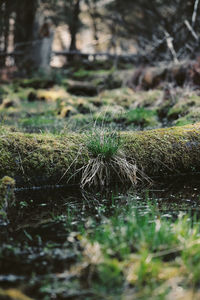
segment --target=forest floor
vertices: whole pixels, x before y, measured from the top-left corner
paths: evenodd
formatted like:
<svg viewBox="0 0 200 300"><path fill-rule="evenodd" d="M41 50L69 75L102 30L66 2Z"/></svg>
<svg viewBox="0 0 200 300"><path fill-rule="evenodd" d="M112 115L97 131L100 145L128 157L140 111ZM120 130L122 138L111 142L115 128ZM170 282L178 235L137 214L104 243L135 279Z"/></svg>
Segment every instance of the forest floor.
<svg viewBox="0 0 200 300"><path fill-rule="evenodd" d="M88 70L80 68L60 73L55 71L51 77L38 76L28 79L15 79L10 83L2 82L0 87L1 153L0 151L1 176L6 175L18 174L27 179L26 186L18 186L11 198L14 203L5 207L3 201L10 199L1 186L0 243L0 299L110 299L128 300L137 299L200 299L200 267L199 258L200 248L199 235L200 231L199 208L199 152L200 91L190 87L172 87L167 82L165 87L146 90L128 88L126 84L132 73L133 69L117 70ZM33 186L30 190L30 183L36 174L42 175L33 183L40 185L43 173L55 178L58 186L73 163L77 170L88 171L87 176L82 176L81 187L76 185L44 188ZM146 174L163 175L168 170L174 177L163 184L159 178L154 185ZM112 170L121 172L120 182L108 187L109 183L105 178L114 175L110 172L111 160L114 165ZM189 180L182 177L180 165L196 174L194 179ZM93 163L98 159L99 164L87 165L84 170L80 162L87 160L90 152L94 156L88 160ZM86 143L88 152L80 152L76 145ZM148 167L137 169L137 163L141 167L140 156ZM101 164L100 173L96 177L90 172L95 172ZM142 186L136 187L136 181L142 179ZM166 152L170 153L169 159L165 160ZM124 170L128 171L128 176L123 175ZM174 156L174 152L179 152L178 157ZM138 170L141 176L137 178ZM136 163L131 155L137 159Z"/></svg>
<svg viewBox="0 0 200 300"><path fill-rule="evenodd" d="M0 111L1 123L19 131L33 133L43 132L56 133L67 131L81 131L89 129L94 126L108 126L117 130L140 130L173 126L179 126L198 122L200 115L200 91L187 87L171 87L167 84L167 92L163 87L145 91L142 90L134 91L126 86L128 79L133 71L129 70L114 71L112 70L88 71L81 69L72 73L69 80L69 74L64 77L58 74L49 79L37 77L30 79L17 79L9 84L1 84L0 91Z"/></svg>

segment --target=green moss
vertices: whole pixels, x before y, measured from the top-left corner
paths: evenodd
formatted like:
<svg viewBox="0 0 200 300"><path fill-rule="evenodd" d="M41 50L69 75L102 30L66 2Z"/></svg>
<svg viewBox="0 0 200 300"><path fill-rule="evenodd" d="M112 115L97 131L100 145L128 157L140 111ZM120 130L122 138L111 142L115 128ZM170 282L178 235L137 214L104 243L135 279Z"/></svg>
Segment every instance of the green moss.
<svg viewBox="0 0 200 300"><path fill-rule="evenodd" d="M40 77L32 77L34 78L26 79L21 79L15 80L15 84L23 88L35 88L33 89L47 88L52 87L55 83L55 81L54 80L50 78Z"/></svg>
<svg viewBox="0 0 200 300"><path fill-rule="evenodd" d="M126 119L126 124L129 124L134 123L134 125L139 126L145 127L149 126L153 127L157 125L157 115L156 111L142 108L135 108L137 109L133 109L126 113L125 117Z"/></svg>
<svg viewBox="0 0 200 300"><path fill-rule="evenodd" d="M156 102L163 96L163 92L162 90L158 90L154 89L156 90L150 90L146 92L142 92L141 94L143 99L143 106L147 107L148 106L155 106Z"/></svg>
<svg viewBox="0 0 200 300"><path fill-rule="evenodd" d="M4 95L5 91L4 86L0 86L0 96Z"/></svg>
<svg viewBox="0 0 200 300"><path fill-rule="evenodd" d="M170 108L167 115L168 119L173 120L175 120L179 118L179 115L180 117L183 113L187 113L186 112L184 109L184 108L178 106L174 106L176 107L172 107L171 110Z"/></svg>
<svg viewBox="0 0 200 300"><path fill-rule="evenodd" d="M82 129L82 126L90 124L91 126L94 122L94 119L92 115L88 114L80 114L80 113L70 117L70 124L72 124L73 123L76 128L80 130Z"/></svg>
<svg viewBox="0 0 200 300"><path fill-rule="evenodd" d="M187 124L192 124L199 121L200 117L200 107L195 107L197 106L193 107L189 110L188 111L183 117L180 117L173 123L177 126L179 126Z"/></svg>
<svg viewBox="0 0 200 300"><path fill-rule="evenodd" d="M13 134L8 132L5 136L0 138L1 151L0 158L1 165L0 172L0 177L6 174L9 176L14 176L18 180L31 184L35 184L42 180L54 183L58 182L70 165L72 165L72 167L66 175L65 180L69 179L72 175L73 177L75 165L83 164L84 159L86 159L86 153L82 152L81 157L76 161L77 152L81 146L82 137L77 138L73 135L60 138L55 136L53 137L46 135L29 135L18 133Z"/></svg>
<svg viewBox="0 0 200 300"><path fill-rule="evenodd" d="M181 127L176 127L165 129L152 130L144 132L134 133L126 133L121 136L124 137L124 148L128 156L134 159L140 169L150 176L162 174L162 176L169 174L177 175L181 172L189 172L200 169L200 163L198 149L200 144L199 123L195 125L189 125Z"/></svg>
<svg viewBox="0 0 200 300"><path fill-rule="evenodd" d="M55 122L55 118L52 118L44 116L33 116L28 118L22 119L20 120L20 124L25 127L33 126L34 127L38 127L42 126L41 127L49 125L51 125Z"/></svg>
<svg viewBox="0 0 200 300"><path fill-rule="evenodd" d="M176 126L183 126L189 124L193 124L191 123L195 122L187 117L180 117L182 118L178 118L178 119L175 123Z"/></svg>
<svg viewBox="0 0 200 300"><path fill-rule="evenodd" d="M193 119L195 122L195 115L199 117L200 113L200 98L198 95L191 93L193 94L186 95L188 94L178 97L175 104L170 108L167 114L167 118L170 120L177 120L177 123L180 118L187 117L185 118L189 120L188 121ZM198 118L196 118L196 121L198 121ZM182 120L180 123L181 124L182 123L183 124Z"/></svg>
<svg viewBox="0 0 200 300"><path fill-rule="evenodd" d="M135 92L130 89L126 87L122 87L120 88L111 90L107 90L101 93L100 96L103 102L111 104L111 103L120 105L126 108L132 107L137 108L147 108L155 110L155 108L157 108L158 103L162 97L163 93L161 90L140 91L136 92Z"/></svg>
<svg viewBox="0 0 200 300"><path fill-rule="evenodd" d="M73 77L75 77L77 79L84 79L88 78L91 72L92 71L90 71L83 69L79 69L79 70L73 73Z"/></svg>
<svg viewBox="0 0 200 300"><path fill-rule="evenodd" d="M35 93L35 90L33 88L29 88L29 87L27 88L18 88L18 92L15 94L17 95L19 99L23 100L27 100L28 99L28 95L31 93Z"/></svg>

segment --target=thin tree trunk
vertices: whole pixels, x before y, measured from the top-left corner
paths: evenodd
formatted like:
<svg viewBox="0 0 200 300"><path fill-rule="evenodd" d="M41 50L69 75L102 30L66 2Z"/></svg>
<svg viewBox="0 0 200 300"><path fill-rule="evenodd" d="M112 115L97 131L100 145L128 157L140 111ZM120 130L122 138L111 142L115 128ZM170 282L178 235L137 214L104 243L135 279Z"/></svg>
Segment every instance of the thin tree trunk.
<svg viewBox="0 0 200 300"><path fill-rule="evenodd" d="M2 43L1 50L6 53L8 51L8 47L9 33L9 25L11 9L11 4L10 0L5 1L1 0L3 1L0 1L0 37L2 41ZM6 58L7 57L2 57L0 63L1 67L3 67L5 66Z"/></svg>
<svg viewBox="0 0 200 300"><path fill-rule="evenodd" d="M22 58L16 58L16 63L19 68L24 67L25 69L27 64L29 50L32 44L31 45L33 38L33 29L36 11L37 10L38 0L18 0L18 2L16 6L16 18L15 22L14 41L14 46L16 51L21 51L25 52L25 55L22 61Z"/></svg>
<svg viewBox="0 0 200 300"><path fill-rule="evenodd" d="M4 52L7 52L8 51L8 47L9 31L9 26L10 16L9 1L5 3L5 18L4 33Z"/></svg>
<svg viewBox="0 0 200 300"><path fill-rule="evenodd" d="M90 16L92 20L93 35L94 37L95 45L95 49L98 50L99 42L98 31L96 19L97 13L97 9L96 4L94 1L92 6L90 1L89 0L88 4Z"/></svg>
<svg viewBox="0 0 200 300"><path fill-rule="evenodd" d="M76 36L78 32L79 25L79 21L80 5L80 0L76 0L76 3L74 5L73 15L72 22L69 27L70 34L71 36L70 51L74 51L77 50L76 41Z"/></svg>
<svg viewBox="0 0 200 300"><path fill-rule="evenodd" d="M19 51L23 51L25 54L23 58L21 57L17 59L17 65L26 71L26 75L30 75L34 72L40 70L45 73L49 71L50 67L51 50L53 39L53 33L52 24L48 21L45 20L41 5L40 0L20 0L22 5L17 8L16 26L15 33L15 50Z"/></svg>

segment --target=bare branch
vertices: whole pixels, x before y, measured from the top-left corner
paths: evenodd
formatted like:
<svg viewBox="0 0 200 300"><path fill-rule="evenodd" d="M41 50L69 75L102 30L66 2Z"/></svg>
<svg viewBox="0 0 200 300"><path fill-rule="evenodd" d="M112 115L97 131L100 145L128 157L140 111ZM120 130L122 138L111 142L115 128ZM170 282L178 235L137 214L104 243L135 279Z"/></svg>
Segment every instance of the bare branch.
<svg viewBox="0 0 200 300"><path fill-rule="evenodd" d="M199 0L196 0L194 5L194 9L192 17L192 27L194 27L196 21L197 13L199 2Z"/></svg>
<svg viewBox="0 0 200 300"><path fill-rule="evenodd" d="M190 24L188 20L185 20L184 23L185 24L187 28L190 32L196 41L200 40L199 39L193 28Z"/></svg>
<svg viewBox="0 0 200 300"><path fill-rule="evenodd" d="M173 39L169 34L167 31L165 31L166 41L168 47L173 57L174 62L177 63L179 62L177 56L176 52L173 45Z"/></svg>

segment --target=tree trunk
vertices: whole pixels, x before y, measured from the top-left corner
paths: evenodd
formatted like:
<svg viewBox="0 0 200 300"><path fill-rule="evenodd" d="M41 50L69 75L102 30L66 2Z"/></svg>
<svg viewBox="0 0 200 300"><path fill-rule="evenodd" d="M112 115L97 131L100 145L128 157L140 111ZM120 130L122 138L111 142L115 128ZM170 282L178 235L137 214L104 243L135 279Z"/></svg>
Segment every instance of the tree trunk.
<svg viewBox="0 0 200 300"><path fill-rule="evenodd" d="M33 33L33 37L35 41L32 46L32 48L30 52L31 54L32 65L35 70L40 70L44 73L48 73L50 70L50 62L51 56L52 46L54 35L53 25L51 21L49 20L45 20L42 10L41 12L39 9L35 16L34 29Z"/></svg>
<svg viewBox="0 0 200 300"><path fill-rule="evenodd" d="M16 59L16 63L19 68L27 67L25 66L28 65L27 59L28 61L27 54L31 46L32 46L33 32L34 21L37 8L38 2L37 0L19 0L16 6L16 18L15 23L14 40L14 44L15 50L21 52L19 51L25 52L25 54L23 58L23 60L21 56L17 58Z"/></svg>
<svg viewBox="0 0 200 300"><path fill-rule="evenodd" d="M4 52L5 54L8 50L9 39L10 29L10 15L12 11L12 7L13 5L11 2L11 0L6 0L8 1L1 0L0 3L0 36L1 44L0 51ZM6 62L6 57L1 57L0 64L1 67L4 67Z"/></svg>
<svg viewBox="0 0 200 300"><path fill-rule="evenodd" d="M80 0L76 0L75 4L74 5L72 21L70 25L69 24L69 29L71 37L70 50L71 51L75 51L77 50L76 41L76 36L78 32L79 26L79 21L80 5Z"/></svg>
<svg viewBox="0 0 200 300"><path fill-rule="evenodd" d="M92 23L93 35L95 43L95 50L98 51L99 51L99 39L98 34L97 19L96 20L97 16L97 9L96 2L94 1L88 1L87 3L89 11L88 9L88 11L91 18Z"/></svg>
<svg viewBox="0 0 200 300"><path fill-rule="evenodd" d="M24 69L27 75L32 74L33 71L41 70L45 72L49 72L50 64L51 48L53 40L53 32L52 25L49 21L45 21L42 9L41 8L41 4L39 0L20 0L22 4L17 6L16 18L15 35L15 50L24 52L26 54L22 57L19 57L16 62L20 69Z"/></svg>

